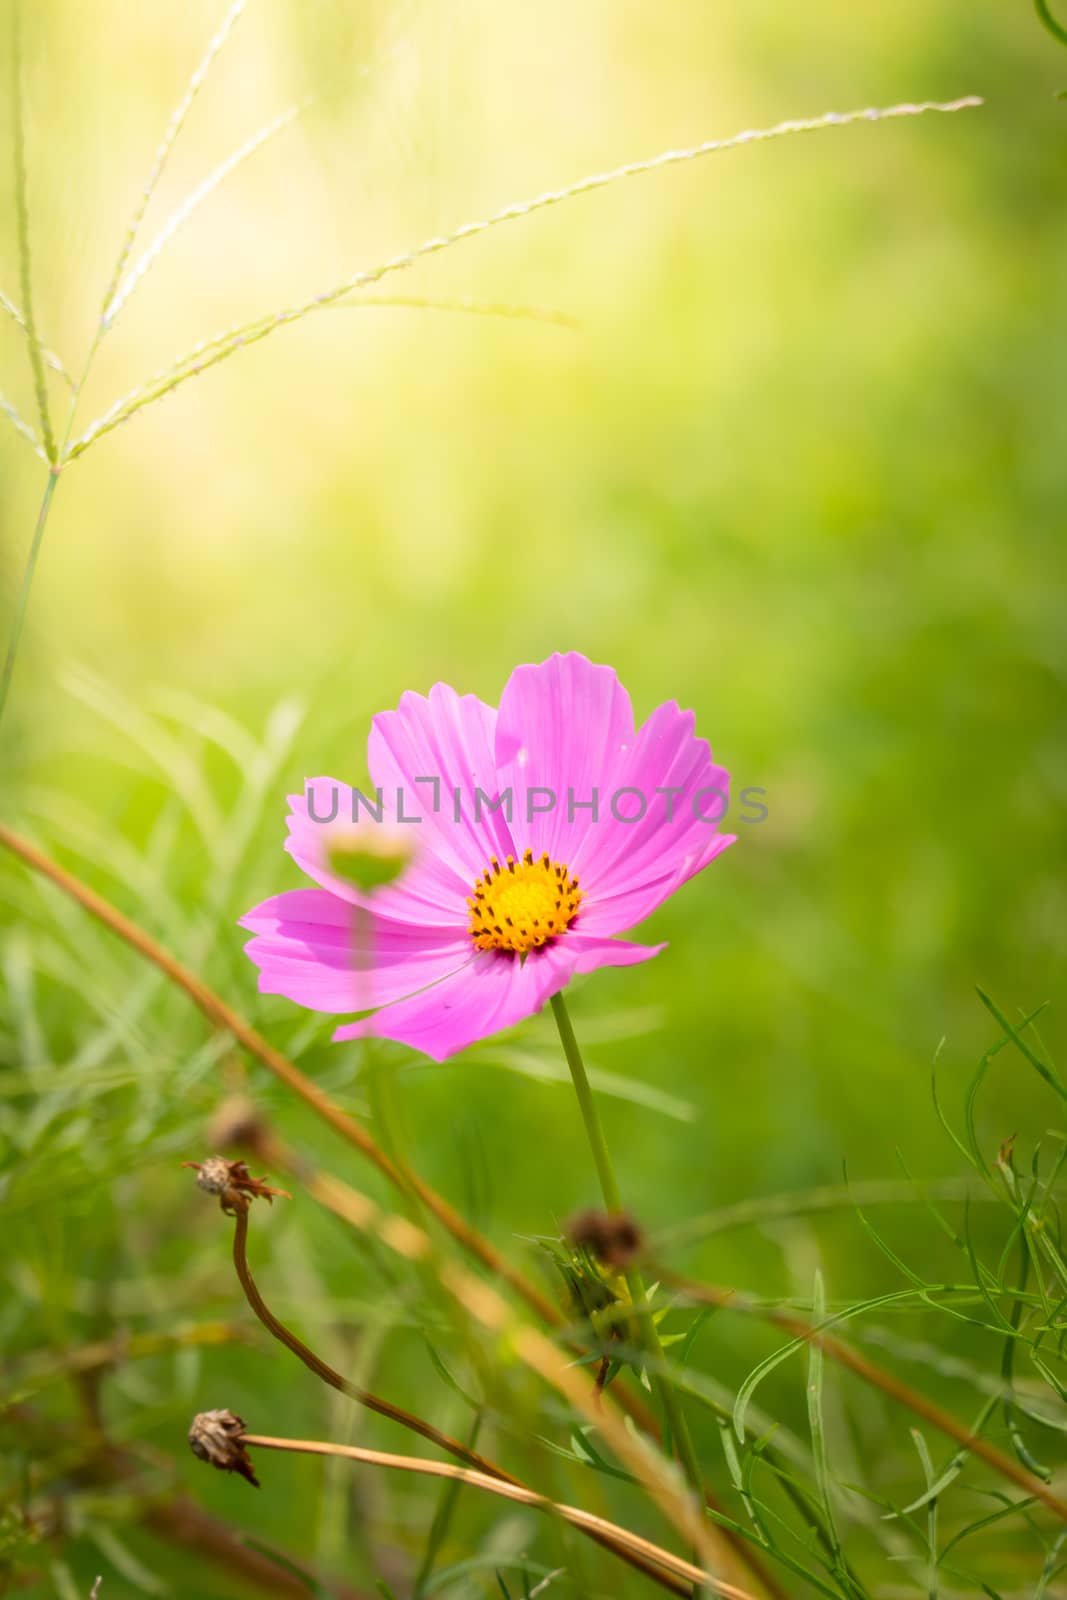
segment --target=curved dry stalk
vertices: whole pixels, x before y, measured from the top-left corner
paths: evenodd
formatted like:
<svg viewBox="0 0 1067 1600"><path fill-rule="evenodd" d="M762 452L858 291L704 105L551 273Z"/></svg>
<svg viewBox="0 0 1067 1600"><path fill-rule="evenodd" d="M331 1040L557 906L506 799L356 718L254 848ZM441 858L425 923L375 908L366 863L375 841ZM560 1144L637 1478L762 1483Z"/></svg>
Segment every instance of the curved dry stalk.
<svg viewBox="0 0 1067 1600"><path fill-rule="evenodd" d="M716 1577L685 1559L620 1526L583 1509L555 1501L513 1484L503 1483L480 1472L442 1463L320 1441L287 1439L244 1432L239 1440L243 1445L262 1449L341 1457L372 1467L450 1479L529 1507L546 1511L584 1531L601 1533L645 1560L654 1563L670 1574L706 1588L726 1600L756 1600L751 1593Z"/></svg>
<svg viewBox="0 0 1067 1600"><path fill-rule="evenodd" d="M58 454L51 421L41 344L37 333L33 305L31 252L30 247L22 90L21 0L14 0L11 13L11 89L14 127L13 148L16 225L20 272L20 284L24 310L21 321L27 338L44 449L48 462L55 462Z"/></svg>
<svg viewBox="0 0 1067 1600"><path fill-rule="evenodd" d="M304 1561L297 1569L295 1552L289 1553L266 1542L254 1549L231 1524L212 1514L178 1486L180 1477L170 1456L142 1445L119 1444L101 1432L82 1436L84 1447L79 1460L71 1463L70 1476L74 1484L95 1492L102 1486L118 1489L125 1497L133 1520L152 1537L214 1569L231 1585L239 1585L241 1594L261 1593L273 1600L308 1600L308 1582L295 1574L301 1569L324 1600L381 1600L338 1580L315 1573ZM145 1486L145 1469L150 1469L152 1486ZM28 1418L33 1415L27 1407L19 1414Z"/></svg>
<svg viewBox="0 0 1067 1600"><path fill-rule="evenodd" d="M454 1263L436 1263L430 1237L410 1220L383 1210L366 1195L325 1175L318 1175L312 1193L358 1231L382 1243L411 1265L434 1265L441 1286L471 1316L599 1430L618 1459L631 1472L671 1524L710 1568L717 1564L727 1544L720 1532L708 1523L678 1481L673 1464L602 1404L600 1390L585 1370L564 1359L557 1347L534 1327L521 1321L503 1298L490 1285Z"/></svg>
<svg viewBox="0 0 1067 1600"><path fill-rule="evenodd" d="M400 1171L365 1130L333 1105L330 1099L187 969L126 917L5 825L0 823L0 843L50 879L152 961L184 989L208 1017L227 1030L375 1163L401 1192L412 1188L464 1247L535 1304L547 1308L547 1321L559 1321L556 1309L438 1194L408 1170ZM551 1342L533 1328L516 1323L506 1302L486 1284L455 1267L441 1271L441 1282L483 1326L509 1340L518 1356L605 1434L615 1454L633 1472L688 1544L713 1564L720 1551L708 1525L677 1487L669 1464L600 1404L599 1392L588 1375L564 1362ZM432 1259L429 1237L405 1219L381 1213L371 1200L358 1195L360 1220L356 1225L374 1233L411 1262ZM356 1213L349 1212L347 1220L356 1222Z"/></svg>
<svg viewBox="0 0 1067 1600"><path fill-rule="evenodd" d="M210 988L133 921L7 825L0 823L0 844L42 875L46 877L159 969L188 995L212 1024L230 1034L238 1044L283 1082L350 1144L357 1148L400 1193L412 1189L452 1236L491 1272L503 1279L543 1318L551 1323L561 1320L551 1302L502 1257L492 1244L469 1225L447 1201L408 1169L401 1171L361 1124L334 1105L330 1097L264 1038Z"/></svg>
<svg viewBox="0 0 1067 1600"><path fill-rule="evenodd" d="M521 1480L476 1451L417 1416L354 1384L330 1366L275 1317L262 1297L247 1262L248 1211L251 1203L242 1195L230 1204L231 1196L227 1196L227 1205L234 1217L233 1259L236 1272L249 1305L263 1326L325 1383L372 1411L415 1433L479 1474L534 1494ZM661 1573L613 1538L609 1532L586 1529L594 1540L673 1592L686 1594L689 1590L664 1582Z"/></svg>
<svg viewBox="0 0 1067 1600"><path fill-rule="evenodd" d="M234 1266L248 1304L264 1327L322 1381L365 1407L415 1433L467 1465L489 1476L514 1484L520 1481L494 1463L419 1417L356 1385L334 1369L306 1345L271 1312L257 1286L247 1261L248 1201L232 1207L234 1217L233 1256Z"/></svg>
<svg viewBox="0 0 1067 1600"><path fill-rule="evenodd" d="M409 1169L399 1170L362 1126L336 1107L324 1092L254 1030L235 1011L146 932L87 885L9 827L0 822L0 845L47 879L159 969L187 995L213 1025L227 1032L249 1053L289 1087L336 1132L366 1156L400 1193L413 1191L466 1252L508 1285L549 1327L562 1327L564 1319L555 1305L431 1187ZM315 1199L358 1228L378 1214L376 1208L355 1190L334 1179L307 1173L306 1163L276 1155L269 1160L299 1175ZM661 1436L657 1421L641 1399L614 1387L609 1393L643 1431L659 1443ZM763 1571L759 1558L727 1530L722 1530L722 1544L759 1576L762 1586L782 1600L782 1592L774 1579ZM716 1500L705 1488L705 1503L715 1510ZM599 1426L604 1418L597 1408L591 1418Z"/></svg>
<svg viewBox="0 0 1067 1600"><path fill-rule="evenodd" d="M233 0L190 79L185 92L173 114L156 151L150 171L126 234L104 298L100 329L102 335L113 318L112 306L149 203L192 106L213 64L245 7L248 0Z"/></svg>
<svg viewBox="0 0 1067 1600"><path fill-rule="evenodd" d="M201 342L173 363L118 400L69 448L65 459L74 460L98 439L183 383L283 327L337 302L353 292L493 228L632 177L746 145L863 122L872 122L937 113L953 113L982 105L980 98L969 96L949 102L904 103L885 108L867 108L844 113L830 112L813 119L789 119L766 129L748 130L729 137L704 141L686 149L672 150L582 178L573 184L509 205L485 218L463 224L448 234L435 236L373 268L364 270L306 301L239 325Z"/></svg>
<svg viewBox="0 0 1067 1600"><path fill-rule="evenodd" d="M835 1361L935 1428L1067 1522L1067 1503L1041 1480L981 1436L971 1432L952 1415L832 1333L824 1331L793 1311L748 1300L727 1289L691 1280L657 1264L653 1268L660 1280L695 1303L752 1314L783 1329L797 1340L815 1346Z"/></svg>
<svg viewBox="0 0 1067 1600"><path fill-rule="evenodd" d="M398 1230L388 1218L381 1234L377 1232L382 1215L372 1201L343 1181L313 1168L305 1158L297 1154L257 1116L253 1123L245 1123L236 1142L245 1144L265 1165L289 1173L315 1202L358 1231L374 1234L407 1260L418 1259L411 1254L411 1238L404 1223ZM767 1570L759 1554L731 1528L722 1525L714 1530L723 1542L722 1557L747 1570L757 1579L761 1590L775 1600L788 1600L775 1575ZM641 1399L616 1383L604 1394L593 1385L598 1406L606 1398L658 1446L662 1446L662 1435L657 1419ZM704 1486L704 1504L715 1513L722 1509L711 1490ZM563 1329L564 1317L552 1306L551 1326ZM598 1409L596 1420L600 1424L603 1415Z"/></svg>
<svg viewBox="0 0 1067 1600"><path fill-rule="evenodd" d="M119 312L169 242L204 200L240 165L299 116L300 107L293 105L259 130L213 170L190 194L170 218L119 285L104 315L104 327L110 327Z"/></svg>

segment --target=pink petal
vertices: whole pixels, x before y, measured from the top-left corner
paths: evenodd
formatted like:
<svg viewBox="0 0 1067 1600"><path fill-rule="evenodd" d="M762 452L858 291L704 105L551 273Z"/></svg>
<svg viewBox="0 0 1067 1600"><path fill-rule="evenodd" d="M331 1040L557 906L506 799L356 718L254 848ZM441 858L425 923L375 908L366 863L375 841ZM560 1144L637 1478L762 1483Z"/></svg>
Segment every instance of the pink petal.
<svg viewBox="0 0 1067 1600"><path fill-rule="evenodd" d="M667 948L665 943L649 946L612 939L569 932L560 943L566 946L566 955L574 974L588 974L602 967L627 967L650 960Z"/></svg>
<svg viewBox="0 0 1067 1600"><path fill-rule="evenodd" d="M619 766L635 736L631 701L612 668L593 664L581 654L555 654L542 664L516 667L503 690L496 730L496 757L500 788L512 788L514 803L512 831L521 853L526 848L572 866L586 835L597 830L590 811L581 807Z"/></svg>
<svg viewBox="0 0 1067 1600"><path fill-rule="evenodd" d="M521 962L509 955L480 952L442 981L357 1022L341 1026L332 1037L338 1041L373 1036L389 1038L416 1048L440 1061L470 1045L534 1014L577 973L588 973L604 966L630 966L653 958L666 946L642 946L609 939L567 935Z"/></svg>
<svg viewBox="0 0 1067 1600"><path fill-rule="evenodd" d="M681 857L672 871L660 879L590 898L581 906L573 931L582 935L612 935L633 928L648 917L689 880L737 840L736 836L716 834L706 842L705 850Z"/></svg>
<svg viewBox="0 0 1067 1600"><path fill-rule="evenodd" d="M387 1004L448 976L470 958L470 939L432 927L420 928L378 919L321 890L298 890L281 894L252 909L239 923L256 935L244 948L259 969L261 993L278 993L315 1011L350 1012ZM357 938L364 948L357 951Z"/></svg>
<svg viewBox="0 0 1067 1600"><path fill-rule="evenodd" d="M503 859L516 848L502 811L490 809L498 794L494 754L495 710L472 695L461 696L441 682L433 687L428 698L409 692L402 696L397 710L375 716L368 742L368 761L374 785L382 789L385 802L420 820L411 825L418 838L420 856L433 854L444 870L452 873L460 886L459 906L466 921L465 899L493 856Z"/></svg>
<svg viewBox="0 0 1067 1600"><path fill-rule="evenodd" d="M586 833L571 865L586 895L580 915L581 931L614 933L634 925L734 841L719 832L718 819L728 804L729 774L713 762L708 742L694 736L694 716L673 702L660 706L641 728L613 771L605 774L599 822Z"/></svg>
<svg viewBox="0 0 1067 1600"><path fill-rule="evenodd" d="M354 1024L343 1025L333 1036L336 1041L376 1035L405 1043L441 1062L476 1041L512 1025L537 1012L549 996L564 987L575 967L562 952L563 939L555 947L537 952L524 962L503 953L475 953L466 965L438 984Z"/></svg>
<svg viewBox="0 0 1067 1600"><path fill-rule="evenodd" d="M345 902L356 903L359 898L356 888L327 870L326 855L331 827L349 824L355 817L363 823L374 817L352 787L325 776L306 780L304 794L289 796L288 837L284 848L311 879ZM439 926L457 926L466 922L465 894L470 892L432 849L423 848L432 841L420 837L421 829L411 828L417 853L414 861L403 875L402 884L382 892L376 899L376 908L405 920ZM395 805L395 794L390 801L382 794L382 819L393 816L389 805ZM368 804L376 806L375 793L364 796Z"/></svg>

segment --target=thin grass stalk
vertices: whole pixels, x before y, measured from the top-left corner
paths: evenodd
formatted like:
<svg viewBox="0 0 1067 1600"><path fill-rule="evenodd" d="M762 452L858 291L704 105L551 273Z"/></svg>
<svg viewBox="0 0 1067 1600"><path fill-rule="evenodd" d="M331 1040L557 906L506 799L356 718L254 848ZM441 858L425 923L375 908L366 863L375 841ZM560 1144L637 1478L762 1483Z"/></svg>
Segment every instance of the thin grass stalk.
<svg viewBox="0 0 1067 1600"><path fill-rule="evenodd" d="M727 1289L686 1278L658 1264L654 1268L659 1278L693 1302L743 1312L774 1324L798 1340L816 1345L830 1358L956 1442L961 1447L1041 1503L1067 1523L1067 1503L1047 1485L985 1439L969 1430L948 1412L830 1332L823 1331L792 1311L748 1300Z"/></svg>
<svg viewBox="0 0 1067 1600"><path fill-rule="evenodd" d="M401 1172L364 1128L335 1105L326 1093L265 1039L210 988L133 921L7 825L0 823L0 844L52 882L160 970L188 995L212 1024L230 1034L237 1043L295 1093L338 1134L362 1153L399 1192L412 1188L452 1236L489 1271L503 1279L543 1319L553 1323L562 1320L552 1303L502 1257L492 1244L471 1227L449 1203L410 1171Z"/></svg>
<svg viewBox="0 0 1067 1600"><path fill-rule="evenodd" d="M74 380L60 357L52 350L42 344L40 348L43 362L62 379L70 389L74 387ZM26 319L20 308L0 289L0 307L16 324L29 339L30 333Z"/></svg>
<svg viewBox="0 0 1067 1600"><path fill-rule="evenodd" d="M182 357L115 402L69 449L69 459L76 459L98 439L124 423L144 407L170 393L182 383L305 316L333 305L357 290L374 285L384 277L492 229L629 178L717 153L795 134L818 132L833 127L936 113L952 113L981 106L981 99L969 96L950 102L905 103L886 108L869 108L843 113L830 112L813 119L789 119L766 129L748 130L733 136L708 141L584 177L573 184L507 206L485 218L463 224L448 234L435 236L373 268L358 272L339 284L300 303L236 326L199 343Z"/></svg>
<svg viewBox="0 0 1067 1600"><path fill-rule="evenodd" d="M356 1385L335 1370L306 1345L271 1312L256 1284L247 1261L248 1203L242 1206L235 1201L233 1207L234 1222L233 1251L234 1266L248 1304L264 1327L322 1381L372 1411L416 1434L482 1475L533 1493L519 1478L423 1419ZM594 1540L657 1582L662 1578L660 1572L629 1550L622 1547L607 1534L586 1529ZM674 1592L680 1592L675 1585L666 1584Z"/></svg>
<svg viewBox="0 0 1067 1600"><path fill-rule="evenodd" d="M465 1465L484 1475L521 1488L527 1488L521 1480L468 1446L437 1429L434 1425L354 1384L330 1366L269 1311L247 1262L248 1207L234 1203L233 1259L236 1272L249 1305L263 1326L322 1381L369 1409L419 1435ZM673 1592L688 1593L687 1589L663 1581L662 1574L639 1556L620 1546L608 1534L586 1529L594 1540Z"/></svg>
<svg viewBox="0 0 1067 1600"><path fill-rule="evenodd" d="M468 1448L421 1418L355 1384L334 1369L305 1344L272 1313L258 1288L247 1261L248 1209L234 1205L233 1259L236 1272L247 1302L259 1321L271 1335L293 1353L320 1380L372 1411L420 1436L465 1464L495 1478L514 1483L520 1481L491 1461Z"/></svg>
<svg viewBox="0 0 1067 1600"><path fill-rule="evenodd" d="M557 1347L538 1330L518 1319L509 1304L487 1283L452 1262L438 1265L440 1281L456 1302L556 1391L583 1417L601 1431L615 1456L628 1468L670 1522L711 1568L715 1565L721 1540L678 1487L670 1464L642 1438L632 1433L615 1414L602 1406L599 1389L584 1370L563 1359ZM405 1261L415 1265L434 1259L430 1236L402 1216L385 1212L371 1198L331 1178L321 1176L317 1182L318 1195L327 1196L331 1209L359 1231L385 1244Z"/></svg>
<svg viewBox="0 0 1067 1600"><path fill-rule="evenodd" d="M1035 10L1041 22L1053 37L1062 45L1067 46L1067 29L1062 26L1052 14L1051 10L1046 0L1034 0Z"/></svg>
<svg viewBox="0 0 1067 1600"><path fill-rule="evenodd" d="M70 386L71 398L62 443L57 447L49 412L43 349L37 333L33 305L21 73L21 0L14 0L12 15L12 100L14 111L14 155L17 229L19 246L22 312L4 296L4 307L26 332L33 369L43 441L43 454L50 471L16 602L15 615L0 685L0 724L3 718L25 622L30 595L59 472L70 458L69 442L74 428L78 400L109 324L108 313L152 195L166 165L171 150L209 70L245 6L247 0L233 0L170 121L123 242L104 300L99 322L78 380L74 382L56 357L56 362ZM42 453L14 410L7 402L2 408L22 434Z"/></svg>
<svg viewBox="0 0 1067 1600"><path fill-rule="evenodd" d="M104 300L100 320L79 379L72 385L71 404L61 447L57 450L48 415L41 350L33 322L29 277L29 244L26 211L18 53L14 51L16 88L16 186L21 197L20 232L26 323L37 385L45 455L56 471L81 455L97 440L187 380L304 315L336 304L356 289L373 285L384 276L502 224L637 175L751 143L863 121L878 121L929 113L952 113L983 104L973 95L950 102L921 102L785 121L768 129L747 131L725 139L709 140L683 150L673 150L584 178L571 185L507 207L486 218L463 225L450 234L426 240L407 253L353 277L302 304L273 313L202 342L172 366L118 400L71 445L77 403L101 342L134 284L122 289L123 277L147 207L191 107L215 59L244 8L245 0L236 0L227 11L168 126L122 246ZM1 720L51 498L49 492L20 591L16 623L0 692ZM20 432L27 433L13 407L7 402L2 407Z"/></svg>
<svg viewBox="0 0 1067 1600"><path fill-rule="evenodd" d="M169 242L197 209L234 170L293 122L299 114L300 106L291 105L247 140L201 182L171 216L119 285L105 314L105 325L109 327Z"/></svg>
<svg viewBox="0 0 1067 1600"><path fill-rule="evenodd" d="M714 1564L718 1536L678 1490L671 1465L645 1441L630 1432L616 1416L602 1408L599 1390L585 1371L564 1360L558 1350L544 1335L518 1318L509 1304L488 1284L454 1263L440 1263L437 1268L442 1285L461 1307L508 1350L561 1395L578 1412L601 1431L615 1456L626 1466L670 1522L709 1566ZM415 1266L434 1261L433 1242L423 1230L398 1214L386 1212L367 1196L331 1179L319 1179L320 1194L327 1185L332 1191L331 1208L357 1231L386 1245L404 1261ZM229 1204L229 1190L222 1197Z"/></svg>
<svg viewBox="0 0 1067 1600"><path fill-rule="evenodd" d="M171 152L199 92L216 58L246 6L247 0L234 0L225 13L204 54L190 79L185 92L170 120L155 154L152 166L124 238L104 299L101 315L101 333L107 329L113 319L113 303L150 201L167 164Z"/></svg>
<svg viewBox="0 0 1067 1600"><path fill-rule="evenodd" d="M256 1032L213 991L136 924L87 885L5 824L0 823L0 845L48 880L151 963L187 994L212 1024L230 1034L243 1048L290 1088L337 1133L362 1152L400 1192L413 1185L421 1200L465 1251L503 1281L549 1326L559 1328L565 1322L557 1307L425 1182L410 1170L401 1175L360 1125L335 1106L326 1094ZM359 1193L332 1179L318 1178L314 1187L304 1178L310 1193L350 1223L370 1215ZM638 1398L614 1387L610 1392L635 1423L655 1441L659 1438L658 1423ZM780 1600L785 1600L773 1577L763 1572L757 1557L723 1531L735 1557L759 1574L761 1585ZM705 1486L704 1502L714 1509L716 1502ZM289 1170L306 1174L306 1165L295 1162ZM599 1426L602 1416L597 1410L592 1418Z"/></svg>
<svg viewBox="0 0 1067 1600"><path fill-rule="evenodd" d="M339 1219L367 1236L379 1237L405 1259L412 1261L410 1235L389 1225L380 1236L377 1231L381 1215L372 1201L343 1181L313 1168L307 1160L292 1150L263 1123L258 1121L254 1132L247 1142L248 1149L268 1167L284 1172L300 1183L309 1197ZM790 1600L775 1575L766 1569L758 1553L729 1526L720 1526L717 1530L723 1542L722 1557L747 1570L771 1600ZM662 1440L657 1420L642 1400L615 1383L607 1392L606 1398L658 1446ZM705 1505L716 1515L722 1514L718 1500L705 1485L703 1492ZM564 1327L563 1316L554 1309L551 1324L555 1329ZM597 1425L603 1419L598 1412ZM599 1403L606 1397L597 1395Z"/></svg>
<svg viewBox="0 0 1067 1600"><path fill-rule="evenodd" d="M340 302L328 309L340 311L360 310L367 307L422 309L510 320L532 321L565 329L575 330L581 327L580 319L555 308L496 301L486 301L468 297L446 299L416 295L366 295L353 302Z"/></svg>
<svg viewBox="0 0 1067 1600"><path fill-rule="evenodd" d="M605 1204L610 1213L619 1214L623 1211L620 1191L596 1103L562 992L551 996L551 1006L587 1133ZM690 1486L697 1494L702 1495L702 1475L681 1403L669 1378L657 1375L654 1382L671 1434L672 1442L681 1462ZM625 1274L642 1345L658 1367L662 1365L663 1353L649 1305L646 1286L639 1268L631 1266Z"/></svg>
<svg viewBox="0 0 1067 1600"><path fill-rule="evenodd" d="M30 548L16 599L13 623L0 684L0 722L2 720L9 693L16 660L27 614L30 594L48 520L59 477L60 468L53 463L49 469Z"/></svg>
<svg viewBox="0 0 1067 1600"><path fill-rule="evenodd" d="M463 1486L451 1479L443 1485L426 1538L424 1551L413 1581L413 1600L423 1600L426 1587L435 1567L438 1555L449 1532ZM472 1450L477 1442L483 1422L483 1412L479 1409L474 1415L470 1429L469 1443Z"/></svg>
<svg viewBox="0 0 1067 1600"><path fill-rule="evenodd" d="M45 465L49 466L48 458L38 436L11 401L0 392L0 408L11 422L15 429L30 445L36 455Z"/></svg>
<svg viewBox="0 0 1067 1600"><path fill-rule="evenodd" d="M707 1587L725 1600L755 1600L750 1592L718 1579L686 1560L621 1527L580 1508L564 1504L474 1471L442 1463L320 1441L286 1439L245 1432L240 1441L248 1447L343 1457L367 1466L450 1479L535 1509L545 1510L580 1529L607 1533L622 1546L661 1566L668 1573Z"/></svg>
<svg viewBox="0 0 1067 1600"><path fill-rule="evenodd" d="M16 223L23 313L22 324L27 338L44 449L49 462L54 463L57 457L56 443L51 421L42 349L37 333L34 310L25 146L24 109L22 90L22 0L13 0L11 16L11 89L14 127L13 134Z"/></svg>

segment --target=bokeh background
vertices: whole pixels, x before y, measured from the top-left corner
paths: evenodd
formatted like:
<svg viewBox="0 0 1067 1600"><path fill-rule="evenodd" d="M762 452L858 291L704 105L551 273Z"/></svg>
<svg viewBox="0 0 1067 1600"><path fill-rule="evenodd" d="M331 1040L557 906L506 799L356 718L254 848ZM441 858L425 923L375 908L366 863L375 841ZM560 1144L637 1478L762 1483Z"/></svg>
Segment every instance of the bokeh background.
<svg viewBox="0 0 1067 1600"><path fill-rule="evenodd" d="M642 716L667 697L689 706L738 785L765 788L769 815L644 930L671 947L655 964L590 980L573 1000L629 1199L653 1230L771 1195L858 1183L959 1179L963 1169L930 1104L934 1053L952 1113L997 1027L974 995L978 983L1013 1017L1062 994L1064 973L1064 493L1067 488L1067 223L1063 197L1067 62L1024 4L976 10L955 0L877 8L546 0L541 6L254 0L201 93L147 218L142 247L217 162L292 102L301 116L235 172L176 237L108 336L79 413L81 425L208 334L311 294L458 223L617 163L797 115L978 92L985 109L789 139L640 178L497 230L383 282L375 294L559 312L566 322L359 300L305 319L184 387L90 449L60 482L0 749L3 813L141 920L356 1110L363 1106L360 1053L282 1000L260 1001L234 920L253 900L298 881L281 849L285 794L319 771L359 779L369 715L440 678L494 701L512 665L570 647L617 666ZM2 867L4 1229L0 1337L17 1357L181 1318L247 1315L228 1270L225 1228L177 1165L203 1152L205 1122L227 1092L252 1090L294 1140L375 1193L377 1183L256 1073L206 1041L204 1025L128 953L10 862ZM43 337L77 367L154 147L220 13L217 4L46 0L26 17L27 148L37 311ZM202 1503L332 1571L396 1577L436 1504L421 1486L361 1484L330 1466L274 1464L261 1499L183 1459L181 1435L193 1409L225 1402L280 1431L400 1443L259 1342L251 1351L193 1351L113 1373L101 1402L119 1438L151 1441ZM409 1158L510 1251L596 1197L583 1135L547 1023L538 1021L443 1068L394 1052ZM409 1295L305 1204L260 1219L257 1262L277 1308L317 1343L459 1426L422 1345ZM811 1217L801 1205L756 1228L694 1231L676 1263L763 1294L807 1296L819 1260L833 1300L898 1283L846 1204ZM106 1569L102 1596L193 1591L192 1569L125 1514L88 1509L62 1545L46 1537L27 1561L64 1600ZM0 586L9 617L43 484L43 469L9 428L0 437ZM1029 1152L1054 1113L1022 1057L1000 1055L978 1116L987 1149L1014 1131ZM452 1557L545 1551L538 1523L465 1506ZM737 1318L702 1334L706 1367L732 1387L770 1343ZM866 1400L864 1452L894 1485L919 1471L905 1429ZM922 1274L946 1271L926 1213L902 1206L883 1225ZM30 415L33 389L18 328L0 327L0 388ZM974 1330L914 1317L903 1334L996 1364ZM18 299L10 162L3 162L3 286ZM779 1415L803 1418L803 1376L787 1366L768 1385ZM833 1420L845 1478L862 1430L841 1404ZM496 1593L491 1560L446 1592ZM197 1592L243 1594L238 1578L210 1573ZM1054 1004L1041 1023L1053 1055L1065 1024ZM1004 1534L995 1559L1034 1558Z"/></svg>

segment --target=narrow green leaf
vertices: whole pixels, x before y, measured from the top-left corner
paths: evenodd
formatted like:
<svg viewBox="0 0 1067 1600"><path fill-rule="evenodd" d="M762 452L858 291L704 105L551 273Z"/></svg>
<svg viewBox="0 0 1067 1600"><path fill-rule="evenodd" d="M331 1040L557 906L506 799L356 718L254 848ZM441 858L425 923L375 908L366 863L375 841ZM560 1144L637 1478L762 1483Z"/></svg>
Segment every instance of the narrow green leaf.
<svg viewBox="0 0 1067 1600"><path fill-rule="evenodd" d="M1024 1057L1062 1100L1067 1101L1067 1088L1061 1082L1052 1069L1037 1056L1020 1032L1003 1014L993 1001L980 987L976 991L980 999ZM1022 1022L1022 1027L1026 1027L1045 1008L1044 1004Z"/></svg>

